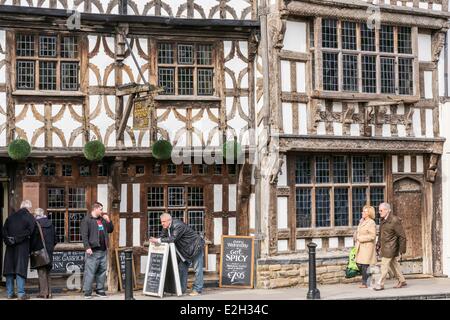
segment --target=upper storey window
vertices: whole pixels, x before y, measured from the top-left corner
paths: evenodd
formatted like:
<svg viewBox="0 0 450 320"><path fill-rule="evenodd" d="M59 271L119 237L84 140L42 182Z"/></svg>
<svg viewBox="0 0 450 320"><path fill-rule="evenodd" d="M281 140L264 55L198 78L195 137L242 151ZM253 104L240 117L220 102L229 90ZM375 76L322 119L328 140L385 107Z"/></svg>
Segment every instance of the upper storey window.
<svg viewBox="0 0 450 320"><path fill-rule="evenodd" d="M26 90L77 91L79 88L79 52L78 37L62 35L16 34L15 44L16 62L16 89L21 90Z"/></svg>
<svg viewBox="0 0 450 320"><path fill-rule="evenodd" d="M169 95L213 96L214 92L214 54L213 45L208 43L176 43L162 42L158 44L158 82L159 86L164 88L164 94Z"/></svg>
<svg viewBox="0 0 450 320"><path fill-rule="evenodd" d="M316 59L321 59L317 64L322 66L321 74L322 80L322 88L316 88L326 91L378 94L414 95L418 91L414 84L415 64L412 42L412 31L411 27L383 25L378 29L370 29L366 23L360 23L330 19L323 19L321 25L321 40L318 44L321 48L321 52Z"/></svg>

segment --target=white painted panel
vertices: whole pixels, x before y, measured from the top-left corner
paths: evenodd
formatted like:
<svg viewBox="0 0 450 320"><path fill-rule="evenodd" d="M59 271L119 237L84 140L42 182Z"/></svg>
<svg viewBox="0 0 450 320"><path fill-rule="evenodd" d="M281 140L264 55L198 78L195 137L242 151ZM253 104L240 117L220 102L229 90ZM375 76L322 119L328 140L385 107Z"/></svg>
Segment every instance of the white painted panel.
<svg viewBox="0 0 450 320"><path fill-rule="evenodd" d="M411 156L407 155L405 156L404 157L404 172L406 173L410 173L411 171Z"/></svg>
<svg viewBox="0 0 450 320"><path fill-rule="evenodd" d="M345 237L344 241L345 245L345 247L353 247L354 245L353 237Z"/></svg>
<svg viewBox="0 0 450 320"><path fill-rule="evenodd" d="M120 212L127 212L127 184L122 184L121 187L121 197L120 208Z"/></svg>
<svg viewBox="0 0 450 320"><path fill-rule="evenodd" d="M322 247L322 239L320 238L313 238L312 241L314 243L317 245L316 249L321 249Z"/></svg>
<svg viewBox="0 0 450 320"><path fill-rule="evenodd" d="M432 59L431 48L432 50L431 42L432 44L431 35L427 34L423 34L419 33L418 35L419 47L418 58L419 56L419 61L431 61Z"/></svg>
<svg viewBox="0 0 450 320"><path fill-rule="evenodd" d="M108 212L108 185L106 184L98 184L97 187L97 201L103 204L103 208L104 212Z"/></svg>
<svg viewBox="0 0 450 320"><path fill-rule="evenodd" d="M421 122L420 109L416 108L414 108L413 119L413 130L415 137L420 137L422 136L421 129Z"/></svg>
<svg viewBox="0 0 450 320"><path fill-rule="evenodd" d="M296 78L297 92L303 93L306 92L306 86L305 88L306 80L305 63L301 63L297 62L296 65Z"/></svg>
<svg viewBox="0 0 450 320"><path fill-rule="evenodd" d="M406 137L406 129L405 125L399 124L397 124L397 133L399 137Z"/></svg>
<svg viewBox="0 0 450 320"><path fill-rule="evenodd" d="M297 239L296 242L296 250L306 250L306 244L305 239Z"/></svg>
<svg viewBox="0 0 450 320"><path fill-rule="evenodd" d="M140 218L133 218L133 246L140 246Z"/></svg>
<svg viewBox="0 0 450 320"><path fill-rule="evenodd" d="M433 81L432 72L430 71L424 71L424 87L425 99L432 99L433 97Z"/></svg>
<svg viewBox="0 0 450 320"><path fill-rule="evenodd" d="M208 271L216 271L217 255L215 254L208 254Z"/></svg>
<svg viewBox="0 0 450 320"><path fill-rule="evenodd" d="M223 186L221 185L215 184L214 187L214 212L222 211L222 190Z"/></svg>
<svg viewBox="0 0 450 320"><path fill-rule="evenodd" d="M278 197L277 200L277 219L278 229L284 229L288 227L288 198L286 197Z"/></svg>
<svg viewBox="0 0 450 320"><path fill-rule="evenodd" d="M281 87L283 92L290 92L291 90L291 81L290 66L290 62L285 60L281 60Z"/></svg>
<svg viewBox="0 0 450 320"><path fill-rule="evenodd" d="M317 135L325 135L326 133L325 123L323 122L319 122L317 128Z"/></svg>
<svg viewBox="0 0 450 320"><path fill-rule="evenodd" d="M214 245L220 245L221 243L221 237L223 233L222 222L222 218L214 218L214 242L213 240Z"/></svg>
<svg viewBox="0 0 450 320"><path fill-rule="evenodd" d="M299 112L299 134L302 135L307 135L307 118L308 120L307 112L307 108L306 104L298 104Z"/></svg>
<svg viewBox="0 0 450 320"><path fill-rule="evenodd" d="M133 186L132 192L133 194L133 212L140 212L140 184L136 184L136 182Z"/></svg>
<svg viewBox="0 0 450 320"><path fill-rule="evenodd" d="M334 122L333 123L333 131L335 136L342 136L342 134L343 128L342 123Z"/></svg>
<svg viewBox="0 0 450 320"><path fill-rule="evenodd" d="M237 192L237 185L235 184L231 184L227 187L229 187L228 194L228 201L229 211L236 211Z"/></svg>
<svg viewBox="0 0 450 320"><path fill-rule="evenodd" d="M338 102L334 102L332 107L332 111L335 112L342 112L342 103Z"/></svg>
<svg viewBox="0 0 450 320"><path fill-rule="evenodd" d="M307 36L306 32L307 28L306 27L306 23L302 22L288 21L286 23L286 30L285 35L283 41L283 49L293 51L302 52L306 52Z"/></svg>
<svg viewBox="0 0 450 320"><path fill-rule="evenodd" d="M147 263L148 255L142 255L140 260L141 262L140 272L141 274L145 274L146 272Z"/></svg>
<svg viewBox="0 0 450 320"><path fill-rule="evenodd" d="M432 138L434 137L433 118L433 114L431 109L426 109L425 113L426 119L426 137L428 138Z"/></svg>
<svg viewBox="0 0 450 320"><path fill-rule="evenodd" d="M285 134L292 134L293 132L292 110L292 104L290 103L282 103L283 124L283 129Z"/></svg>
<svg viewBox="0 0 450 320"><path fill-rule="evenodd" d="M281 166L281 171L278 177L278 186L287 186L287 160L285 155L282 155L281 158L283 161L282 168Z"/></svg>
<svg viewBox="0 0 450 320"><path fill-rule="evenodd" d="M398 173L398 156L394 155L393 157L392 155L392 169L393 173Z"/></svg>
<svg viewBox="0 0 450 320"><path fill-rule="evenodd" d="M391 125L389 124L383 124L382 127L382 136L385 137L390 137L391 135Z"/></svg>
<svg viewBox="0 0 450 320"><path fill-rule="evenodd" d="M339 239L336 237L332 237L334 238L329 238L329 247L330 249L337 248L338 248L339 244Z"/></svg>
<svg viewBox="0 0 450 320"><path fill-rule="evenodd" d="M16 121L16 126L24 130L26 135L27 141L31 144L32 139L35 132L40 128L44 126L44 123L39 121L35 118L33 114L31 105L28 105L28 107L24 120L20 121ZM44 134L40 134L38 141L33 146L40 147L44 147L45 142L44 139ZM15 115L18 116L22 110L26 107L22 105L16 105L15 110ZM43 115L44 113L44 105L35 105L36 111Z"/></svg>
<svg viewBox="0 0 450 320"><path fill-rule="evenodd" d="M0 110L1 108L2 112L0 112L0 126L4 125L6 121L6 93L2 92L0 92ZM0 146L6 146L6 125L0 132ZM0 258L1 260L1 256Z"/></svg>
<svg viewBox="0 0 450 320"><path fill-rule="evenodd" d="M428 9L428 3L424 2L419 2L419 8L424 9Z"/></svg>
<svg viewBox="0 0 450 320"><path fill-rule="evenodd" d="M360 134L360 128L359 124L351 124L350 127L350 135L353 136L359 136Z"/></svg>
<svg viewBox="0 0 450 320"><path fill-rule="evenodd" d="M279 252L288 251L288 240L278 240L278 250Z"/></svg>
<svg viewBox="0 0 450 320"><path fill-rule="evenodd" d="M433 3L432 8L434 10L438 11L442 11L442 5L437 3Z"/></svg>
<svg viewBox="0 0 450 320"><path fill-rule="evenodd" d="M230 217L229 220L228 235L236 235L236 217Z"/></svg>
<svg viewBox="0 0 450 320"><path fill-rule="evenodd" d="M446 85L445 76L445 46L444 49L441 51L438 64L438 76L439 92L439 96L444 96L445 94L445 83Z"/></svg>
<svg viewBox="0 0 450 320"><path fill-rule="evenodd" d="M30 279L37 279L38 277L37 269L31 269L30 267L30 263L28 263L27 274L27 278Z"/></svg>
<svg viewBox="0 0 450 320"><path fill-rule="evenodd" d="M406 112L405 111L404 105L398 105L397 110L397 114L402 115Z"/></svg>
<svg viewBox="0 0 450 320"><path fill-rule="evenodd" d="M253 193L250 195L249 208L249 228L251 229L255 229L255 193Z"/></svg>
<svg viewBox="0 0 450 320"><path fill-rule="evenodd" d="M126 245L126 236L127 238L126 231L126 219L124 218L120 218L120 223L119 221L120 226L119 231L119 247L125 247Z"/></svg>
<svg viewBox="0 0 450 320"><path fill-rule="evenodd" d="M416 167L417 173L423 173L424 168L423 157L424 156L419 155L417 156L416 157Z"/></svg>

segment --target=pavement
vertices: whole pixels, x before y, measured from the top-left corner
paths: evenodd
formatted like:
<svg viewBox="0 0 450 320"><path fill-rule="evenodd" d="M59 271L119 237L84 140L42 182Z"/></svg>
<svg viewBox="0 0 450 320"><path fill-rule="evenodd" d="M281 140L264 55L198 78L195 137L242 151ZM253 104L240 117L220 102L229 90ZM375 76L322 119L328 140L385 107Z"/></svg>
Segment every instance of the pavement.
<svg viewBox="0 0 450 320"><path fill-rule="evenodd" d="M393 288L397 281L395 280L387 280L385 286L385 290L379 291L375 291L370 288L358 288L359 283L345 284L338 284L318 286L322 300L404 300L427 299L450 299L450 278L407 279L408 286L400 289ZM141 291L134 291L133 295L136 300L152 300L156 301L167 300L253 300L306 300L306 296L308 291L308 287L298 287L294 288L266 289L246 289L224 288L205 288L202 295L194 297L188 295L178 296L166 295L162 298L143 295ZM68 292L64 293L55 293L52 300L84 300L84 298L80 293L74 292ZM107 298L94 297L92 300L124 300L124 293L109 294ZM5 287L0 287L0 300L5 300L6 296ZM35 298L36 294L31 293L32 300L42 300Z"/></svg>

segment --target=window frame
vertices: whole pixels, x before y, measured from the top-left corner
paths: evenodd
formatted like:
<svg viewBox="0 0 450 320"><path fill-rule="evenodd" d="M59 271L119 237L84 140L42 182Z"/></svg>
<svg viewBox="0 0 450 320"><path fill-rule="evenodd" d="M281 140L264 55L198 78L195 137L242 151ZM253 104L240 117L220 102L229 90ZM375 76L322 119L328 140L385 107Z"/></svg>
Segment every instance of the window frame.
<svg viewBox="0 0 450 320"><path fill-rule="evenodd" d="M367 153L361 154L333 154L313 153L309 154L301 153L296 153L288 156L289 184L291 190L290 199L291 206L290 215L291 227L295 232L297 239L302 238L301 234L319 234L325 231L331 234L338 233L342 230L351 230L356 228L357 224L354 220L353 207L353 190L357 188L365 188L365 204L370 205L372 198L371 188L383 188L383 193L384 201L387 201L389 191L388 186L389 164L387 156L380 154L371 154ZM316 190L319 188L329 188L329 213L330 225L321 227L317 227L316 196ZM298 227L297 220L297 189L305 189L310 190L310 225L307 227ZM347 204L347 224L342 226L336 226L335 211L335 204L334 189L346 188L348 200ZM333 159L334 156L346 156L347 167L347 182L343 183L338 183L334 182L333 170L334 172ZM298 157L305 157L309 160L310 168L310 182L296 183L296 166ZM383 162L383 182L370 182L371 170L369 162L369 157L380 157ZM365 157L365 182L353 182L353 173L352 158L360 156ZM323 157L328 159L328 182L324 183L317 183L315 178L316 172L316 157Z"/></svg>
<svg viewBox="0 0 450 320"><path fill-rule="evenodd" d="M159 69L162 68L173 69L173 93L160 92L159 97L180 98L194 97L206 99L219 97L220 90L217 81L217 76L220 72L219 65L220 60L218 46L218 42L213 40L205 41L196 40L192 41L180 39L157 39L153 42L155 47L154 62L156 67L154 73L155 82L159 87ZM193 69L193 83L192 94L179 94L179 70L184 68ZM212 70L212 94L199 94L199 71L205 69ZM178 63L178 45L193 45L194 49L193 58L193 64ZM172 44L172 63L159 63L159 44ZM198 64L198 48L200 45L211 45L211 64Z"/></svg>
<svg viewBox="0 0 450 320"><path fill-rule="evenodd" d="M394 53L380 52L380 36L381 28L375 31L375 51L362 51L362 23L351 19L326 19L318 16L312 24L314 27L314 41L309 41L310 51L314 61L313 78L315 78L313 89L320 95L326 97L340 97L353 94L355 98L386 98L390 96L395 95L402 97L406 100L417 100L420 98L419 75L419 64L417 50L417 40L418 28L401 25L388 25L393 27ZM323 55L329 53L338 54L338 83L337 90L325 90L326 87L323 64ZM358 76L357 87L358 91L344 91L343 55L357 55L357 72ZM383 93L381 89L381 58L395 58L394 70L395 78L394 93ZM375 92L364 92L362 74L362 62L364 56L375 56L376 84L376 88ZM412 94L401 94L399 74L399 59L412 59ZM337 40L338 44L337 48L323 48L322 31L323 20L333 20L337 21ZM356 22L356 50L343 49L343 31L342 27L345 22ZM411 53L399 53L399 33L403 28L410 28L411 32Z"/></svg>
<svg viewBox="0 0 450 320"><path fill-rule="evenodd" d="M21 31L13 32L14 39L13 42L13 57L12 65L14 66L15 74L12 83L13 87L13 91L28 91L49 92L53 93L58 92L80 92L81 88L81 70L83 57L82 56L82 37L78 34L55 32L30 32L25 30ZM34 65L33 87L27 88L19 86L19 81L18 62L21 61L32 62ZM40 67L43 62L56 64L55 71L55 89L41 89L41 76ZM77 65L76 76L76 89L63 89L63 82L64 78L62 73L64 64L68 65L75 64ZM33 36L33 55L21 56L17 54L17 40L19 36ZM41 37L56 37L56 56L41 56L41 45L40 41ZM64 38L69 38L71 37L75 38L74 47L76 47L75 58L63 57L63 53L62 46L64 42Z"/></svg>

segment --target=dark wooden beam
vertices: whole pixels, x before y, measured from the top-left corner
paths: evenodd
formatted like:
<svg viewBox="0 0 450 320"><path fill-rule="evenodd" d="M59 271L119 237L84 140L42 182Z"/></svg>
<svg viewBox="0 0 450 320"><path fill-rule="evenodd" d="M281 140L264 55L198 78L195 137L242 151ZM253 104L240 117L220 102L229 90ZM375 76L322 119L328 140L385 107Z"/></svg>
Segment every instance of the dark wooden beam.
<svg viewBox="0 0 450 320"><path fill-rule="evenodd" d="M123 134L127 124L133 105L133 102L135 98L136 94L131 94L129 97L126 108L125 108L123 116L120 122L119 128L117 132L117 136L121 138Z"/></svg>

